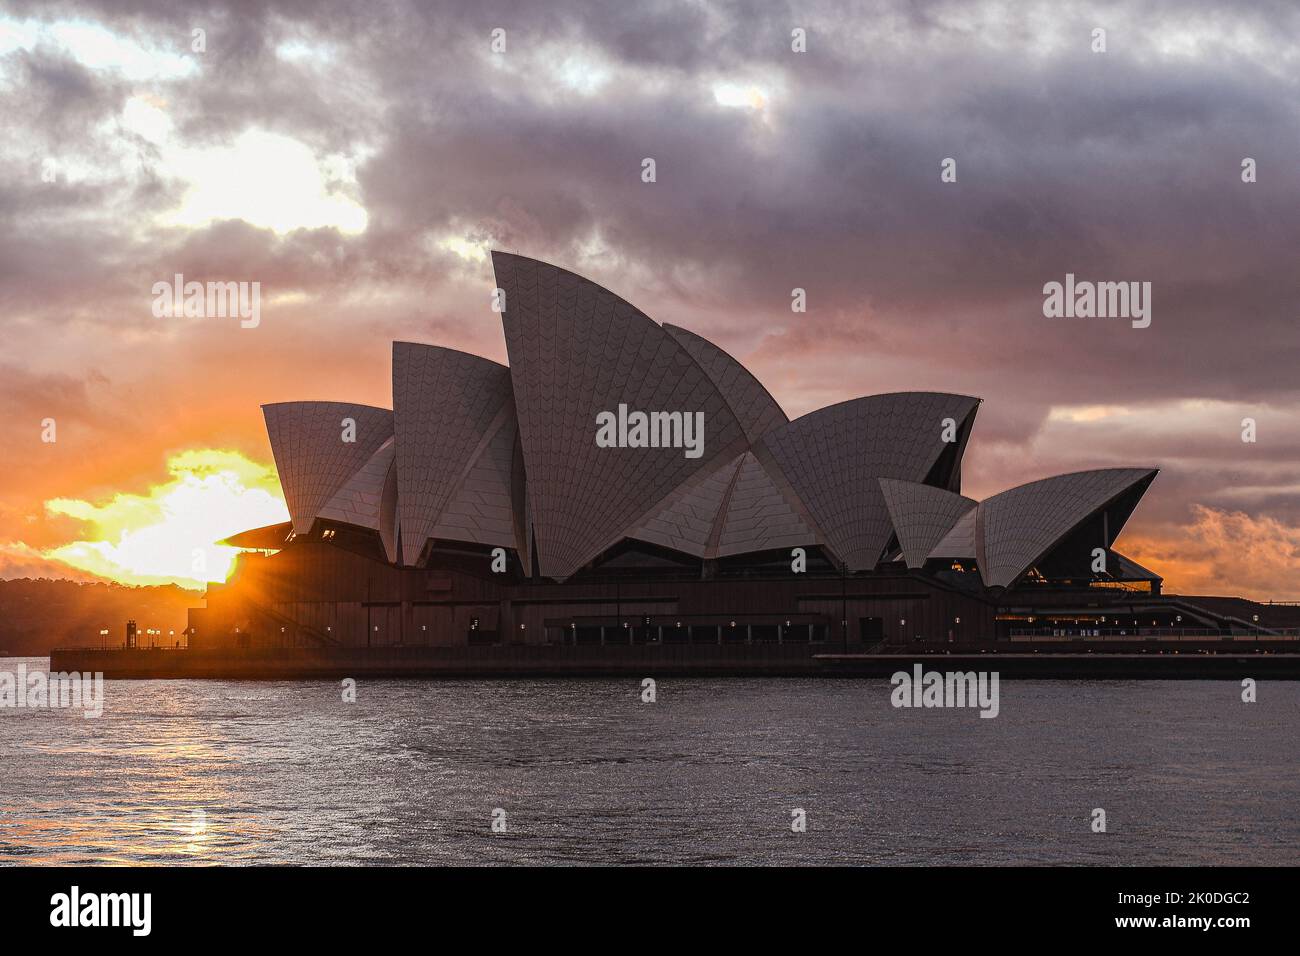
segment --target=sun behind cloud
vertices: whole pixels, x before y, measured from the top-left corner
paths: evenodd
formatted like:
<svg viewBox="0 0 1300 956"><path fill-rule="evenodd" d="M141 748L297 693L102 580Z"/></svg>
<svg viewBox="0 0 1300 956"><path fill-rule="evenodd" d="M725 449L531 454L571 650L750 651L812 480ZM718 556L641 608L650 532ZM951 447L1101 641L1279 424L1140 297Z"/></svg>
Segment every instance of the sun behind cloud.
<svg viewBox="0 0 1300 956"><path fill-rule="evenodd" d="M44 551L43 557L125 584L139 585L173 583L183 587L203 589L208 582L225 581L240 550L215 543L242 530L288 520L288 513L274 468L254 461L233 450L193 449L174 454L167 462L170 479L149 488L145 494L121 493L99 503L76 499L51 499L44 504L48 512L84 521L90 533L87 538Z"/></svg>

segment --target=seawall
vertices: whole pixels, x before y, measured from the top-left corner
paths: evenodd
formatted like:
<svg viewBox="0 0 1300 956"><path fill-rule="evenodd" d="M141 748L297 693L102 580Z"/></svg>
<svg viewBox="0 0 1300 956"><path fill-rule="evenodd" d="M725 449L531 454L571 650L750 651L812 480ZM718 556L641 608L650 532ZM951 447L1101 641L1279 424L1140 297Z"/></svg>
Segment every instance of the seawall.
<svg viewBox="0 0 1300 956"><path fill-rule="evenodd" d="M846 677L887 676L921 662L927 670L997 670L1001 676L1046 679L1240 679L1244 677L1300 680L1300 653L1222 651L1215 653L1191 650L1114 653L1043 652L1020 648L1010 651L959 652L932 650L866 654L841 652L828 645L673 646L667 645L595 646L518 645L477 647L255 648L237 650L57 649L51 653L51 671L101 672L109 679L227 679L256 680L341 679L347 677L449 679L462 678L663 676L736 677Z"/></svg>

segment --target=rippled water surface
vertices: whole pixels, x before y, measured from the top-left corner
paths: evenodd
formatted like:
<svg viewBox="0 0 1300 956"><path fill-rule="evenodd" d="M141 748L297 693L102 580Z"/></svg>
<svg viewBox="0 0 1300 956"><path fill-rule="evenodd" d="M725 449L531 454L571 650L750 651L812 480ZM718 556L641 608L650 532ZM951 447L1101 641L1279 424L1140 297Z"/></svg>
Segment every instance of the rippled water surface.
<svg viewBox="0 0 1300 956"><path fill-rule="evenodd" d="M77 712L0 709L0 862L16 863L877 863L1300 863L1300 682L1262 682L1257 704L1243 704L1235 682L1001 682L1001 716L982 720L971 710L894 710L886 680L664 679L655 704L641 703L639 680L362 681L356 703L344 703L337 682L108 681L104 716L87 720ZM1090 832L1090 813L1099 806L1107 813L1108 833ZM793 808L807 811L807 833L790 832ZM491 832L493 809L505 810L506 833ZM15 670L19 660L0 657L0 669Z"/></svg>

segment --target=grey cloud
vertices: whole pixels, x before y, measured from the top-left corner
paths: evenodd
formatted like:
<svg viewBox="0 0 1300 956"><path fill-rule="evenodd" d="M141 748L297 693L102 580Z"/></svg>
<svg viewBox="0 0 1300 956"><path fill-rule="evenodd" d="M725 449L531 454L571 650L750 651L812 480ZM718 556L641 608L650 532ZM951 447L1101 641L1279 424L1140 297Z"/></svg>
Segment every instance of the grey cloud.
<svg viewBox="0 0 1300 956"><path fill-rule="evenodd" d="M170 275L237 274L314 295L313 329L345 339L423 325L431 338L448 332L500 355L499 335L472 320L491 273L430 248L429 240L455 230L586 272L666 321L685 311L740 341L788 409L896 387L943 387L987 398L977 427L1001 453L971 463L1010 480L1032 442L1048 442L1045 471L1073 454L1045 410L1054 403L1139 403L1198 397L1293 406L1297 395L1300 219L1296 82L1276 74L1300 16L1285 2L1224 14L1215 3L1072 4L836 3L461 4L131 3L14 5L20 16L80 15L181 50L191 24L210 31L198 77L166 84L168 106L187 140L220 146L253 125L295 136L320 152L343 152L362 142L378 150L357 172L371 228L356 238L321 229L281 237L238 223L218 223L185 236L133 234L176 198L174 183L124 176L93 188L42 191L17 180L21 170L6 163L0 201L0 302L63 323L90 294L113 314L137 308L139 284ZM114 116L131 90L118 79L43 53L25 58L18 82L31 97L17 118L23 136L94 154L96 121ZM1070 271L1083 278L1151 280L1156 317L1147 331L1115 322L1044 319L1040 287ZM1119 433L1104 437L1115 454L1175 458L1158 487L1188 498L1216 496L1233 482L1202 467L1236 454L1200 440L1191 448ZM606 87L590 96L564 88L553 76L555 51L569 49L615 67ZM717 78L770 86L765 114L719 107L710 87ZM1194 31L1204 47L1200 57L1161 54L1151 42L1180 27ZM328 303L363 285L389 290L394 308L335 308ZM293 38L334 51L328 64L280 60L276 45ZM493 65L484 49L491 27L509 30L509 70ZM1100 57L1086 48L1091 24L1109 26L1111 51ZM810 53L789 52L790 26L809 27ZM791 287L809 289L808 315L789 313ZM1285 494L1259 497L1258 507L1281 513L1294 508ZM1240 183L1240 157L1259 160L1260 182ZM659 161L659 183L638 181L642 156ZM939 161L957 158L958 184L939 183ZM1259 38L1266 61L1237 45L1241 35Z"/></svg>

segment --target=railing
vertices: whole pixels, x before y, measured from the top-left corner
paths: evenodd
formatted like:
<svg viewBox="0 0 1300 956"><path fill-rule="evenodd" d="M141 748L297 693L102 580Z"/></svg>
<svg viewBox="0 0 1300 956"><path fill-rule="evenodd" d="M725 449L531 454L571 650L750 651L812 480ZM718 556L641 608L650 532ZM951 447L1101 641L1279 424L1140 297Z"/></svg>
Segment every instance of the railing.
<svg viewBox="0 0 1300 956"><path fill-rule="evenodd" d="M104 651L139 652L185 651L189 649L187 645L182 643L180 646L164 645L151 646L146 644L131 648L120 643L115 644L90 644L54 647L50 651L59 653L93 651L100 652Z"/></svg>
<svg viewBox="0 0 1300 956"><path fill-rule="evenodd" d="M1140 640L1145 639L1180 640L1263 640L1267 641L1282 640L1291 641L1300 640L1300 628L1279 628L1226 631L1221 629L1140 627L1120 628L1075 628L1062 628L1010 629L1011 638L1062 639L1090 641Z"/></svg>

